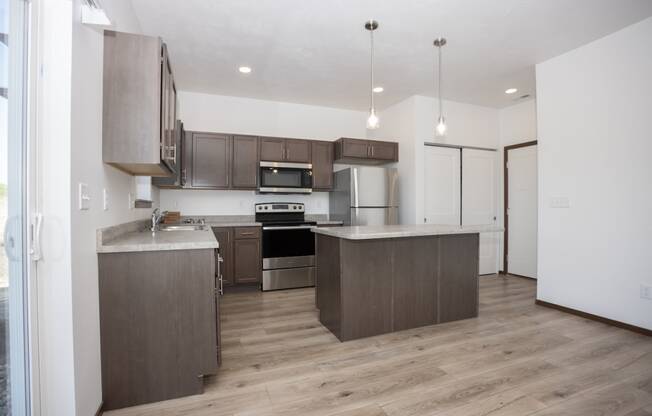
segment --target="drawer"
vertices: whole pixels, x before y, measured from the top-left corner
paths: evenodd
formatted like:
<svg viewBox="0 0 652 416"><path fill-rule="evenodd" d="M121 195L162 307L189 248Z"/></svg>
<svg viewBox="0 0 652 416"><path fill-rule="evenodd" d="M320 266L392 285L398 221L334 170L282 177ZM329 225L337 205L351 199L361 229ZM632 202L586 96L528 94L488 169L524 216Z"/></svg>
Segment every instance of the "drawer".
<svg viewBox="0 0 652 416"><path fill-rule="evenodd" d="M261 227L235 227L234 230L234 239L260 239L261 233Z"/></svg>

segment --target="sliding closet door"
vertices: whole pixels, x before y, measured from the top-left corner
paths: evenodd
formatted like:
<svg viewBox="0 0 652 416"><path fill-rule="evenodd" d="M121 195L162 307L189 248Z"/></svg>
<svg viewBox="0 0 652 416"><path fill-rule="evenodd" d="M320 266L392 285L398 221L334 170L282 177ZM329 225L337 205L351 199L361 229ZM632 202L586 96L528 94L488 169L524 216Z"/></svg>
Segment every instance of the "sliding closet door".
<svg viewBox="0 0 652 416"><path fill-rule="evenodd" d="M473 225L496 225L497 213L497 152L471 149L462 149L462 224L466 226ZM498 251L499 233L494 233L480 234L480 274L487 274L498 273Z"/></svg>
<svg viewBox="0 0 652 416"><path fill-rule="evenodd" d="M461 187L460 168L460 149L443 147L424 146L424 222L431 224L459 225L461 221L460 214L460 191Z"/></svg>

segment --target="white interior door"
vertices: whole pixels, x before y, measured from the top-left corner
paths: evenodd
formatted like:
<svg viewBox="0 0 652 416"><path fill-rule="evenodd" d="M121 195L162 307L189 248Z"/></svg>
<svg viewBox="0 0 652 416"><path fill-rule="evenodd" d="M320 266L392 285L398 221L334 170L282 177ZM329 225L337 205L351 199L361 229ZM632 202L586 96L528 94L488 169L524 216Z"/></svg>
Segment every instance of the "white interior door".
<svg viewBox="0 0 652 416"><path fill-rule="evenodd" d="M508 162L508 206L507 210L508 216L507 272L533 278L537 277L537 150L536 145L508 150L507 158Z"/></svg>
<svg viewBox="0 0 652 416"><path fill-rule="evenodd" d="M491 225L496 223L497 215L497 152L471 149L462 149L462 225ZM479 264L480 274L492 274L498 272L498 261L499 233L494 233L480 234L480 259Z"/></svg>
<svg viewBox="0 0 652 416"><path fill-rule="evenodd" d="M457 225L461 223L460 212L460 192L461 188L460 167L460 149L430 146L424 146L424 184L425 188L424 197L424 222L434 224Z"/></svg>

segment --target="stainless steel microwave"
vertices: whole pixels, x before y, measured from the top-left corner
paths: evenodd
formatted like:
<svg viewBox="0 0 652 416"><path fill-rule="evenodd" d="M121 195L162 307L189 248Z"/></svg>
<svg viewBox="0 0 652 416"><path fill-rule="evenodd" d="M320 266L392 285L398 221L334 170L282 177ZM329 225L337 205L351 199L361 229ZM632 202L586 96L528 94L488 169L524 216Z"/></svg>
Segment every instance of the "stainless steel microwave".
<svg viewBox="0 0 652 416"><path fill-rule="evenodd" d="M261 161L259 171L259 193L299 193L304 194L312 192L312 164L308 163L294 163L272 162Z"/></svg>

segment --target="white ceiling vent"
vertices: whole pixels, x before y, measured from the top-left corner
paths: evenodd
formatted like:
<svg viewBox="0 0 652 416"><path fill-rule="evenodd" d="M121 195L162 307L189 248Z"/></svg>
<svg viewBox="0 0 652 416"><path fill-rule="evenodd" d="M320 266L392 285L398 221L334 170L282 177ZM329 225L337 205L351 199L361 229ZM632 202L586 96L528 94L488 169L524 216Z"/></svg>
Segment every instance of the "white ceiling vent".
<svg viewBox="0 0 652 416"><path fill-rule="evenodd" d="M112 23L101 3L100 0L82 0L81 11L81 20L83 24L105 28L112 28Z"/></svg>

